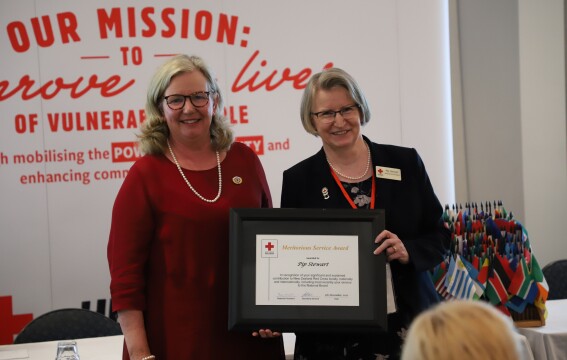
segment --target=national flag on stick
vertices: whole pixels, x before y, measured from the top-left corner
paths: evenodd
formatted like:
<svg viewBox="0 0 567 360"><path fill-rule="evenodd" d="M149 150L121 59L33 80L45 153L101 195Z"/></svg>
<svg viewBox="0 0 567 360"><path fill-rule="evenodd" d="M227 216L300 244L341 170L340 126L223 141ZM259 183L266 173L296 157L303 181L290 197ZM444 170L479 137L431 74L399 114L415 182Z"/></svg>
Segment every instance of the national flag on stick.
<svg viewBox="0 0 567 360"><path fill-rule="evenodd" d="M499 263L497 259L493 259L491 264L489 270L488 284L486 290L486 294L490 302L494 305L501 304L505 305L508 299L507 290L503 283L498 271L495 270L495 264Z"/></svg>
<svg viewBox="0 0 567 360"><path fill-rule="evenodd" d="M483 294L485 290L485 285L478 280L479 272L475 267L474 265L469 262L465 259L461 257L460 259L466 269L467 272L471 279L472 279L474 287L474 291L473 298L475 299L479 299Z"/></svg>
<svg viewBox="0 0 567 360"><path fill-rule="evenodd" d="M448 276L446 283L447 291L454 297L460 299L472 299L475 293L474 283L469 275L463 262L461 259L460 255L457 254L455 259L451 258L451 262L449 267Z"/></svg>
<svg viewBox="0 0 567 360"><path fill-rule="evenodd" d="M514 274L511 270L507 258L504 257L496 253L493 259L493 268L494 272L498 273L504 287L506 290L510 286L511 280Z"/></svg>
<svg viewBox="0 0 567 360"><path fill-rule="evenodd" d="M487 257L485 257L483 263L477 276L477 281L485 287L486 287L488 281L489 269L489 261Z"/></svg>
<svg viewBox="0 0 567 360"><path fill-rule="evenodd" d="M545 305L548 295L549 291L549 287L546 281L542 271L537 260L532 253L531 260L531 275L536 284L538 290L534 300L534 305L543 312L545 319L547 316L547 310Z"/></svg>
<svg viewBox="0 0 567 360"><path fill-rule="evenodd" d="M446 300L452 299L452 296L448 293L445 285L445 281L447 272L447 264L444 260L434 271L434 282L436 290L439 295Z"/></svg>
<svg viewBox="0 0 567 360"><path fill-rule="evenodd" d="M534 281L530 273L524 257L521 257L519 266L517 266L516 271L508 288L508 292L519 297L523 299L527 299L528 293Z"/></svg>
<svg viewBox="0 0 567 360"><path fill-rule="evenodd" d="M507 307L512 310L518 313L523 313L525 309L528 304L528 301L520 297L516 296L512 296L507 303L506 306Z"/></svg>

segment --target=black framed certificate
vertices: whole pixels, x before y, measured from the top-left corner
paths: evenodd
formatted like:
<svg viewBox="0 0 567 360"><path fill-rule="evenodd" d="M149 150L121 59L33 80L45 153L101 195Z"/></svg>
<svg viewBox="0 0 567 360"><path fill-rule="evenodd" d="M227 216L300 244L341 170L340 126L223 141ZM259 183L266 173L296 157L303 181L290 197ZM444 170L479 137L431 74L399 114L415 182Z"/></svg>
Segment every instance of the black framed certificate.
<svg viewBox="0 0 567 360"><path fill-rule="evenodd" d="M376 245L373 240L385 227L384 210L343 209L230 209L229 279L229 330L242 330L251 331L266 328L282 332L316 331L321 332L346 331L350 332L383 330L387 329L387 301L386 260L384 254L373 255Z"/></svg>

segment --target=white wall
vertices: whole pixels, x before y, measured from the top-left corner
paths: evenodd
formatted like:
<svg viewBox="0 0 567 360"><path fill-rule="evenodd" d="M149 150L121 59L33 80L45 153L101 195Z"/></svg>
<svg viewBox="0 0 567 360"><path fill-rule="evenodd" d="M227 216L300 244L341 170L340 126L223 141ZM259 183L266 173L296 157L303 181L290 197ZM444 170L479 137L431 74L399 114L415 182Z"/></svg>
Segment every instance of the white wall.
<svg viewBox="0 0 567 360"><path fill-rule="evenodd" d="M453 147L451 113L450 55L449 50L449 10L447 1L437 1L434 7L431 2L399 1L397 5L398 9L398 31L400 92L401 144L410 147L415 147L423 158L437 195L442 204L454 203L455 199L453 156Z"/></svg>
<svg viewBox="0 0 567 360"><path fill-rule="evenodd" d="M565 221L567 214L567 176L566 111L565 37L564 0L533 1L529 0L519 0L519 27L521 116L522 144L523 191L525 204L525 223L537 255L542 265L557 259L567 259L567 238L565 228Z"/></svg>
<svg viewBox="0 0 567 360"><path fill-rule="evenodd" d="M506 208L513 211L518 219L523 220L523 209L521 157L521 135L519 123L520 116L518 30L517 5L515 1L498 1L484 0L472 1L460 0L457 13L459 26L460 64L462 78L464 149L466 153L466 172L468 183L468 196L457 198L459 202L471 201L480 202L495 200L502 200Z"/></svg>
<svg viewBox="0 0 567 360"><path fill-rule="evenodd" d="M528 230L533 248L541 266L554 260L567 257L567 245L562 228L567 210L567 184L566 137L564 6L563 0L532 1L528 0L495 1L489 0L451 0L452 17L453 107L457 197L458 202L474 201L502 200L505 206Z"/></svg>

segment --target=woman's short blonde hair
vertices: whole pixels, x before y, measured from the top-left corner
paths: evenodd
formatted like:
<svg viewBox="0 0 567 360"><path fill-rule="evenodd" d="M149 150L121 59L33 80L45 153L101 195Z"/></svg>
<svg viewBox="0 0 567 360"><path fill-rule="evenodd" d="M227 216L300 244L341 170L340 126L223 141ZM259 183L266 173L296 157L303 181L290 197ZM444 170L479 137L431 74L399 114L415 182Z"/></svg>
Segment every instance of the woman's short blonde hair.
<svg viewBox="0 0 567 360"><path fill-rule="evenodd" d="M454 300L442 303L420 314L413 322L410 327L403 347L402 360L450 360L454 359L471 360L481 359L508 360L517 360L522 358L519 347L520 343L512 321L497 309L487 303L480 301Z"/></svg>
<svg viewBox="0 0 567 360"><path fill-rule="evenodd" d="M300 108L300 115L303 126L307 132L318 137L316 129L313 123L312 108L315 96L319 90L329 90L337 86L342 87L347 90L351 97L358 106L361 112L361 125L364 125L370 121L371 113L366 99L364 94L352 76L342 69L334 67L324 70L312 76L303 92Z"/></svg>
<svg viewBox="0 0 567 360"><path fill-rule="evenodd" d="M233 134L223 113L224 109L224 102L222 94L212 71L199 56L178 55L169 59L159 67L151 79L148 87L145 110L146 118L141 127L141 133L138 137L141 151L145 154L163 154L167 146L167 140L169 136L169 129L164 117L163 104L163 98L166 90L175 76L186 72L199 71L204 75L207 81L207 89L216 100L217 104L212 120L210 128L211 143L214 150L228 150L233 140Z"/></svg>

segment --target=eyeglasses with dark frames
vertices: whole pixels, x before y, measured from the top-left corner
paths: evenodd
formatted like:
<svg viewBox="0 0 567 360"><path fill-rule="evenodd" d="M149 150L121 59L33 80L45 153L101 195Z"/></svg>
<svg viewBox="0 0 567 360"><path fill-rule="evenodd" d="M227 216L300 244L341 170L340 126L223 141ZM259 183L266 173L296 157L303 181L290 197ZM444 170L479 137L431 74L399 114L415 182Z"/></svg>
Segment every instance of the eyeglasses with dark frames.
<svg viewBox="0 0 567 360"><path fill-rule="evenodd" d="M337 114L339 114L345 119L350 119L357 115L357 111L360 106L359 104L355 104L346 106L337 111L329 110L322 111L318 112L312 112L310 113L322 122L327 124L334 122Z"/></svg>
<svg viewBox="0 0 567 360"><path fill-rule="evenodd" d="M215 93L212 91L208 91L206 92L196 92L189 95L174 94L166 96L163 98L166 102L169 108L173 110L178 110L182 109L185 105L187 98L190 102L196 108L204 106L208 104L210 94Z"/></svg>

